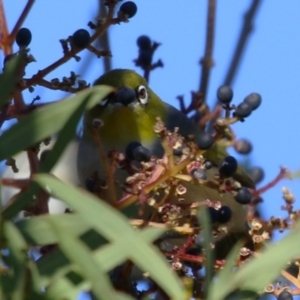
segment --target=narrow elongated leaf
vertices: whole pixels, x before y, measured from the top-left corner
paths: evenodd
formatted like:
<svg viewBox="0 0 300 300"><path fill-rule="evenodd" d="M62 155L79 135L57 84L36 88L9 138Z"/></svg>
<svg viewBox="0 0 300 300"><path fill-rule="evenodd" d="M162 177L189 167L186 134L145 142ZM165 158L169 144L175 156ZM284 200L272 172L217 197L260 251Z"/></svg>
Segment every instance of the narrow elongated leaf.
<svg viewBox="0 0 300 300"><path fill-rule="evenodd" d="M262 290L278 276L287 263L287 262L300 255L299 243L300 227L300 221L282 240L281 239L278 243L270 245L265 251L263 251L259 257L255 258L230 276L230 280L228 281L226 286L222 285L222 289L220 289L221 285L224 280L217 286L213 286L213 295L211 295L212 299L219 300L223 299L229 292L238 288L242 290L256 291L258 292Z"/></svg>
<svg viewBox="0 0 300 300"><path fill-rule="evenodd" d="M13 271L13 280L12 284L13 284L12 290L13 290L11 299L16 300L23 299L25 291L26 283L26 268L27 254L26 256L27 245L23 238L16 228L13 223L8 221L4 223L4 234L7 240L8 248L13 259L11 260L13 263L12 267Z"/></svg>
<svg viewBox="0 0 300 300"><path fill-rule="evenodd" d="M44 139L61 130L70 118L81 105L86 100L85 109L89 109L108 95L112 90L112 88L108 86L99 86L79 92L75 97L65 99L55 103L47 105L35 110L29 115L25 117L19 122L14 125L0 137L0 161L12 156L29 147L36 144Z"/></svg>
<svg viewBox="0 0 300 300"><path fill-rule="evenodd" d="M90 96L88 96L74 111L67 121L65 125L61 130L58 135L58 137L52 149L47 154L45 161L41 164L40 172L50 172L55 165L69 143L75 136L76 132L76 127L89 100ZM74 160L74 164L76 163Z"/></svg>
<svg viewBox="0 0 300 300"><path fill-rule="evenodd" d="M68 230L58 224L54 222L50 219L48 219L51 226L52 226L58 237L59 246L63 251L66 255L70 261L77 265L80 269L82 274L91 282L93 291L98 299L114 299L114 290L108 277L103 269L100 265L96 264L96 262L87 246L74 235L71 230Z"/></svg>
<svg viewBox="0 0 300 300"><path fill-rule="evenodd" d="M0 110L1 111L3 105L12 97L14 88L18 80L18 74L20 71L24 63L25 57L25 53L21 53L19 54L14 57L6 64L5 69L3 74L0 74Z"/></svg>
<svg viewBox="0 0 300 300"><path fill-rule="evenodd" d="M203 234L203 241L204 239L203 247L205 258L206 258L204 263L205 269L205 295L207 295L208 287L211 281L213 276L214 266L214 253L212 248L211 247L212 238L211 231L212 233L211 225L207 209L205 208L200 210L200 214L199 221L201 225L202 229L201 233Z"/></svg>
<svg viewBox="0 0 300 300"><path fill-rule="evenodd" d="M155 281L160 283L161 286L172 299L184 299L184 291L180 281L176 275L171 271L169 266L163 256L158 249L140 237L132 227L128 223L126 218L114 209L94 196L87 193L81 190L68 185L61 182L50 175L41 174L33 177L34 180L45 189L49 191L53 196L60 199L65 202L82 216L83 219L93 228L110 241L122 241L120 249L127 253L128 257L143 270L147 270Z"/></svg>
<svg viewBox="0 0 300 300"><path fill-rule="evenodd" d="M57 249L41 259L38 263L39 271L43 279L43 284L46 286L59 278L68 272L72 269L72 265L65 256L60 250L61 249ZM125 261L127 257L127 252L123 251L119 251L124 247L122 240L113 243L107 244L99 248L92 252L92 254L99 265L107 272L111 270L116 266L119 265ZM140 234L142 238L150 242L158 238L162 233L161 229L153 228L145 228L142 230L137 232L136 234ZM94 242L95 237L92 233L84 241L88 246ZM49 227L42 226L41 230L46 230L45 233L49 232ZM54 218L53 221L58 222L62 220L61 219ZM55 238L55 242L59 242L56 236ZM35 236L36 230L32 231ZM61 222L61 226L63 226L64 222ZM66 227L71 231L71 227ZM54 236L54 232L51 234Z"/></svg>
<svg viewBox="0 0 300 300"><path fill-rule="evenodd" d="M228 282L228 278L231 278L234 269L238 254L240 250L243 245L243 241L238 241L234 246L226 259L226 263L222 270L218 272L216 280L209 285L209 287L207 299L218 299L219 295L218 294L225 289L225 295L229 293L230 292L232 288Z"/></svg>

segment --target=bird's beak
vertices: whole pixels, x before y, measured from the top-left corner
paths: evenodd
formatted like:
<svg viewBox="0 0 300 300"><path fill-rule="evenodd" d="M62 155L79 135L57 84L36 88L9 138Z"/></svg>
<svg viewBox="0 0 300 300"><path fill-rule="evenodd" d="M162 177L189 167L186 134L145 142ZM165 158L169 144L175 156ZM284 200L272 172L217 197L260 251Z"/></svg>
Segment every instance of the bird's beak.
<svg viewBox="0 0 300 300"><path fill-rule="evenodd" d="M119 89L111 100L110 103L115 104L122 104L123 106L127 106L137 101L136 96L136 92L131 88L127 87L123 87Z"/></svg>

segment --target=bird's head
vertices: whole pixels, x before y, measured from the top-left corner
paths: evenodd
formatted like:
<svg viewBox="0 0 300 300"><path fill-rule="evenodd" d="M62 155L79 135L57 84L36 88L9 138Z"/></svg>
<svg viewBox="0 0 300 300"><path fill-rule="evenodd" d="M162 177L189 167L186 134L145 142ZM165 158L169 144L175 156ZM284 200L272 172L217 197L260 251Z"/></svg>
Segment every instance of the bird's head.
<svg viewBox="0 0 300 300"><path fill-rule="evenodd" d="M85 114L85 126L89 125L93 119L101 119L103 126L99 129L100 137L113 148L117 148L121 144L126 144L130 141L137 141L143 144L151 144L157 137L153 130L157 117L165 120L167 116L167 111L163 101L150 89L144 78L132 70L122 69L116 69L106 73L95 81L95 85L108 85L115 88L115 92L111 93L108 97L91 110Z"/></svg>

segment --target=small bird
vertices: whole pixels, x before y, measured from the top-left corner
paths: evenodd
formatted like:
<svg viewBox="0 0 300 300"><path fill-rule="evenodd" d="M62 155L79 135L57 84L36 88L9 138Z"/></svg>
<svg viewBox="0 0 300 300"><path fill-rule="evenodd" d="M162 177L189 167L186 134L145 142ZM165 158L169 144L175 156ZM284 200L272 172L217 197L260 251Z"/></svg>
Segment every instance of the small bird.
<svg viewBox="0 0 300 300"><path fill-rule="evenodd" d="M102 180L106 181L102 158L99 154L99 148L91 130L94 120L101 120L98 133L105 152L115 149L122 154L128 150L128 145L133 142L137 143L150 151L151 155L162 158L164 152L160 138L153 128L157 122L157 116L161 119L167 129L172 132L178 127L178 133L186 139L190 134L196 137L202 134L200 128L189 118L179 110L163 101L151 90L144 78L132 70L122 69L116 69L106 73L96 80L95 85L108 85L114 87L115 91L104 101L85 113L83 124L83 133L79 144L77 164L79 178L82 186L86 186L88 178L94 173ZM226 225L229 232L241 237L248 231L245 207L235 201L234 196L229 192L220 194L218 190L207 186L183 183L187 190L185 197L185 202L199 202L208 199L212 201L219 201L230 208L232 212L231 220ZM216 143L203 154L214 166L207 171L207 180L214 180L215 175L219 173L218 167L221 162L228 154L224 147ZM239 166L233 177L243 186L254 188L253 182ZM118 170L116 176L116 186L118 198L123 193L120 187L128 175L124 170ZM129 217L137 217L132 215Z"/></svg>

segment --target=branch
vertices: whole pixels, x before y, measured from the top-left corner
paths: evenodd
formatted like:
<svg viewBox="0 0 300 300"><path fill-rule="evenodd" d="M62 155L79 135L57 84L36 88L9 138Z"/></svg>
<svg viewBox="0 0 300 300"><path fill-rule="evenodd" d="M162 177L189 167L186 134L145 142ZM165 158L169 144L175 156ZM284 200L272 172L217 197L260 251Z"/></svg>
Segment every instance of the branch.
<svg viewBox="0 0 300 300"><path fill-rule="evenodd" d="M212 57L214 41L215 29L216 4L216 0L209 0L208 3L207 21L206 38L205 50L204 57L201 59L200 64L202 65L200 85L199 86L199 90L203 95L204 103L206 97L209 80L211 67L212 68L214 65L214 61Z"/></svg>
<svg viewBox="0 0 300 300"><path fill-rule="evenodd" d="M252 0L251 4L244 16L244 20L237 42L230 64L223 83L230 86L234 80L244 52L251 34L254 28L254 19L258 11L260 3L263 1L259 0ZM213 131L213 122L211 121L208 125L208 131L211 132ZM219 104L217 99L213 107L215 107Z"/></svg>

